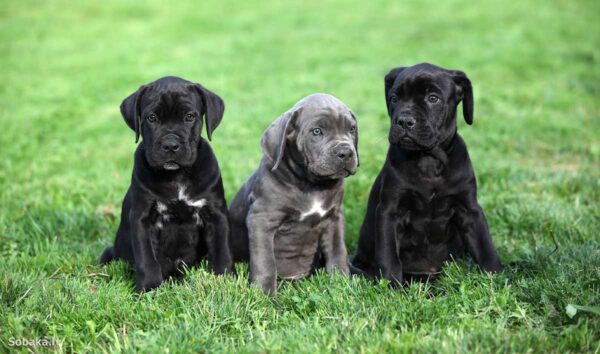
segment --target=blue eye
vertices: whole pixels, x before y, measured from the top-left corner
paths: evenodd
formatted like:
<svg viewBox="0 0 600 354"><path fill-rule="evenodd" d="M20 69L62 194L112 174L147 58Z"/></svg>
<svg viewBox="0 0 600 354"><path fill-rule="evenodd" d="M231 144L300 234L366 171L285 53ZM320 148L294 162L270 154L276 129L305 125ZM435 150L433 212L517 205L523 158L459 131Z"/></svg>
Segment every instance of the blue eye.
<svg viewBox="0 0 600 354"><path fill-rule="evenodd" d="M433 104L437 103L441 100L440 99L438 96L434 95L429 95L427 98L428 102L432 103Z"/></svg>
<svg viewBox="0 0 600 354"><path fill-rule="evenodd" d="M312 134L316 136L322 135L322 130L319 128L315 128L313 129L312 130Z"/></svg>

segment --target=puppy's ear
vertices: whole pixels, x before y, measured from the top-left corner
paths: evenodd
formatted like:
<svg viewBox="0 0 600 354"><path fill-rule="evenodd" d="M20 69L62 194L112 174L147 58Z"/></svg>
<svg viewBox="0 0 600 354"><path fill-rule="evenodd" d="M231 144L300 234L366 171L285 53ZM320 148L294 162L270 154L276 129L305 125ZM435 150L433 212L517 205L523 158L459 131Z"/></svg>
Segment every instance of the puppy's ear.
<svg viewBox="0 0 600 354"><path fill-rule="evenodd" d="M474 104L473 97L473 92L471 82L463 71L455 70L451 72L453 79L457 86L457 94L459 103L462 99L463 115L466 122L470 125L473 123Z"/></svg>
<svg viewBox="0 0 600 354"><path fill-rule="evenodd" d="M354 113L350 110L350 113L356 124L355 127L354 145L357 159L357 166L360 166L360 162L358 148L358 122Z"/></svg>
<svg viewBox="0 0 600 354"><path fill-rule="evenodd" d="M283 157L284 152L288 135L292 133L295 128L297 118L302 109L300 108L295 110L291 110L285 113L269 126L262 136L260 144L263 152L273 163L271 171L275 171L278 167Z"/></svg>
<svg viewBox="0 0 600 354"><path fill-rule="evenodd" d="M141 110L140 106L142 97L147 90L149 85L143 85L135 92L122 101L120 106L120 110L123 118L127 124L131 129L135 131L135 142L138 143L141 132Z"/></svg>
<svg viewBox="0 0 600 354"><path fill-rule="evenodd" d="M225 108L223 100L216 94L199 84L195 84L191 86L201 97L204 107L204 111L200 113L204 116L206 128L207 136L210 142L212 137L212 133L220 123L223 117Z"/></svg>
<svg viewBox="0 0 600 354"><path fill-rule="evenodd" d="M397 77L406 67L399 67L392 69L387 75L386 74L384 79L385 87L385 95L386 103L388 110L389 114L390 109L389 100L389 92L393 85Z"/></svg>

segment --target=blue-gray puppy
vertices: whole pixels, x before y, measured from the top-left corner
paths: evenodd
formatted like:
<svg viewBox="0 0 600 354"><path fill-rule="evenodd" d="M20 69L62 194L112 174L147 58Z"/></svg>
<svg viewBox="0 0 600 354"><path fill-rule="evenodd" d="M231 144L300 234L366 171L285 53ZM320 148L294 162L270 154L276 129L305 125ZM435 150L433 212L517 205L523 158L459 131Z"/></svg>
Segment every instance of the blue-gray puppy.
<svg viewBox="0 0 600 354"><path fill-rule="evenodd" d="M348 275L347 253L344 241L344 218L342 208L344 178L355 173L359 163L357 150L358 136L356 118L350 109L335 97L325 94L314 94L303 99L274 122L262 135L261 145L264 155L259 167L237 194L230 207L234 256L237 261L250 261L250 279L266 293L272 294L276 293L277 278L294 279L305 277L318 268L325 267L328 272L336 270Z"/></svg>

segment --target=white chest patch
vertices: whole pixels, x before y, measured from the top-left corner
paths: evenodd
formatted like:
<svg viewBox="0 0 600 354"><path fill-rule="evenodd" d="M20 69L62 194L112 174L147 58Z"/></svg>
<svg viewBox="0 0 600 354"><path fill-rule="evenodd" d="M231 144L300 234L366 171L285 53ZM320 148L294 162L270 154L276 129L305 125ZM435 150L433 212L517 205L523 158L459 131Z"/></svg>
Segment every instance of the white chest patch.
<svg viewBox="0 0 600 354"><path fill-rule="evenodd" d="M179 200L184 202L189 206L197 208L201 208L207 205L207 200L203 198L198 200L191 200L187 194L186 193L186 187L184 186L179 186L178 193L178 198Z"/></svg>
<svg viewBox="0 0 600 354"><path fill-rule="evenodd" d="M327 210L323 209L323 206L321 201L317 199L314 199L311 208L307 211L301 214L300 219L300 221L304 220L307 217L314 214L319 214L320 217L324 217L327 212Z"/></svg>
<svg viewBox="0 0 600 354"><path fill-rule="evenodd" d="M208 201L204 198L193 200L186 194L186 190L185 186L179 186L178 191L178 200L183 202L187 205L194 208L198 209L202 208L208 204ZM169 222L171 220L172 216L168 209L168 205L162 202L156 201L156 210L160 216L155 225L158 229L162 229L165 222ZM199 212L198 210L195 210L192 216L196 224L200 224L201 222Z"/></svg>
<svg viewBox="0 0 600 354"><path fill-rule="evenodd" d="M160 214L164 214L167 210L167 206L163 203L161 202L157 202L157 210Z"/></svg>

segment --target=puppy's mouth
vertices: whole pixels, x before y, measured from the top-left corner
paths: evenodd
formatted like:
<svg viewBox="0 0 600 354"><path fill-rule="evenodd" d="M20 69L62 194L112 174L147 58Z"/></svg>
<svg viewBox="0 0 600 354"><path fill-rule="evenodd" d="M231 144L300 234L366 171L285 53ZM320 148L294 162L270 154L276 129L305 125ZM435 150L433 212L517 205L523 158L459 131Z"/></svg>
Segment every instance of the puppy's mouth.
<svg viewBox="0 0 600 354"><path fill-rule="evenodd" d="M163 164L163 169L173 171L171 170L176 170L180 169L181 166L177 163L172 161L169 161Z"/></svg>
<svg viewBox="0 0 600 354"><path fill-rule="evenodd" d="M405 135L400 138L400 142L413 144L414 143L414 139L407 135Z"/></svg>
<svg viewBox="0 0 600 354"><path fill-rule="evenodd" d="M436 138L428 144L423 143L411 136L406 133L399 138L396 144L403 148L414 150L431 150L436 144Z"/></svg>
<svg viewBox="0 0 600 354"><path fill-rule="evenodd" d="M322 174L316 173L311 171L311 174L318 179L324 180L345 178L355 174L357 170L353 170L346 168L341 169L341 170L334 173L326 174Z"/></svg>

